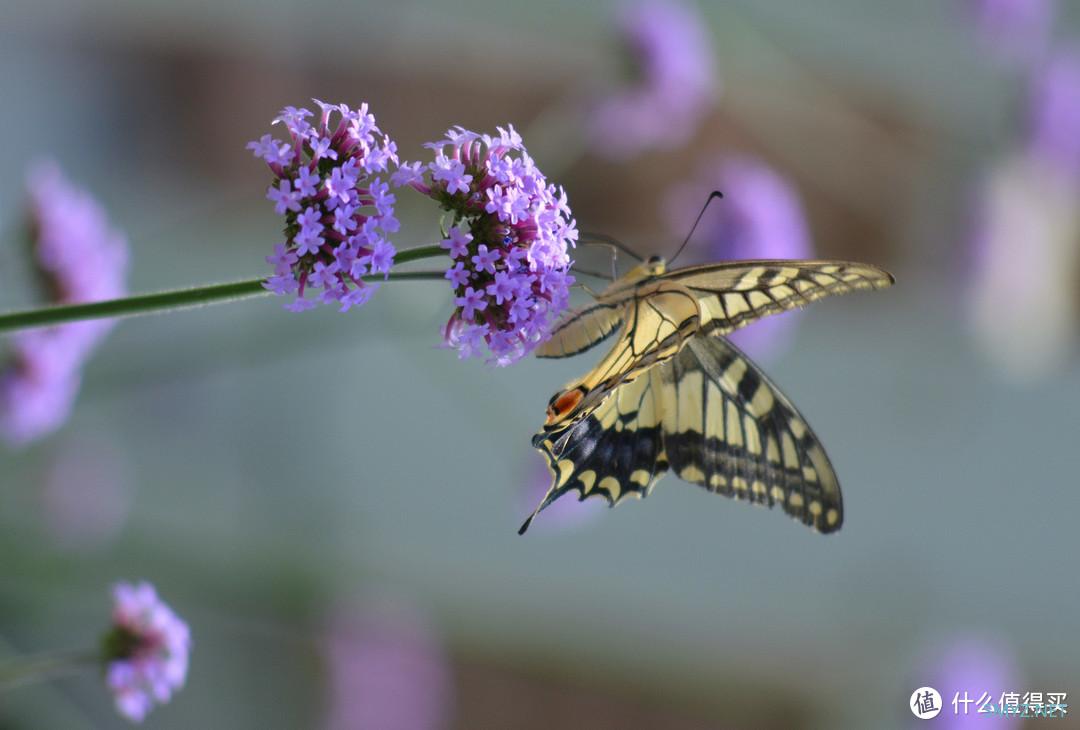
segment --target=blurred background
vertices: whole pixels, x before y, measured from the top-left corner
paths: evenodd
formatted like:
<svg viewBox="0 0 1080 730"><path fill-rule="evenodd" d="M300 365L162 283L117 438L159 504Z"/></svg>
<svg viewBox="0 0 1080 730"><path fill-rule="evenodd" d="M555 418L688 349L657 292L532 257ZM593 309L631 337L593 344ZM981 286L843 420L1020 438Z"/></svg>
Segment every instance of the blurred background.
<svg viewBox="0 0 1080 730"><path fill-rule="evenodd" d="M557 2L331 3L17 0L0 8L0 132L8 143L0 189L0 308L32 305L24 275L25 170L49 157L99 200L129 242L131 292L262 276L281 224L263 195L271 175L246 149L284 105L367 101L408 160L454 123L484 132L512 122L549 178L565 186L581 228L615 235L641 254L673 254L712 188L727 194L710 208L682 262L754 256L846 257L884 265L898 276L894 289L828 300L739 336L809 420L827 448L845 489L846 521L840 534L823 538L774 513L721 499L668 476L647 501L613 509L570 502L542 514L525 538L515 532L547 486L541 461L529 442L552 392L595 360L530 361L499 370L438 347L451 293L439 282L389 283L360 311L291 313L269 298L121 322L86 368L77 406L61 429L20 448L0 448L0 657L91 644L108 621L110 584L145 577L191 626L195 644L187 687L145 723L158 728L906 728L919 723L908 707L916 687L937 686L948 707L934 722L954 727L953 693L1070 692L1080 703L1080 580L1077 576L1080 230L1080 5L1046 0L856 0L630 4ZM93 674L0 695L1 728L124 728ZM437 241L439 224L428 200L399 192L400 247ZM998 727L1080 727L1076 712L1061 720L978 718ZM593 250L581 257L602 270L607 261Z"/></svg>

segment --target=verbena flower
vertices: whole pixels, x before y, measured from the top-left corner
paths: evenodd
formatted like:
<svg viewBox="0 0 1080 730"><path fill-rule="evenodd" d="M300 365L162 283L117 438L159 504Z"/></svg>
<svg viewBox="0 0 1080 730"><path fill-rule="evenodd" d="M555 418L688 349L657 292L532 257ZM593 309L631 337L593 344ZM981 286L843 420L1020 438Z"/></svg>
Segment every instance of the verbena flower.
<svg viewBox="0 0 1080 730"><path fill-rule="evenodd" d="M572 277L568 272L571 262L567 249L576 243L578 232L563 189L550 184L528 154L519 136L512 126L493 136L477 134L459 127L449 130L444 139L425 145L435 152L435 159L424 167L419 162L403 166L394 176L395 184L406 184L439 202L452 218L443 245L453 261L446 275L453 289L455 308L443 332L446 343L458 349L461 358L490 353L494 362L503 366L518 360L544 339L554 318L567 305Z"/></svg>
<svg viewBox="0 0 1080 730"><path fill-rule="evenodd" d="M387 236L397 231L399 224L394 215L395 198L385 180L391 164L398 165L397 145L377 127L366 103L354 110L343 104L333 105L314 100L320 111L317 116L305 108L286 107L273 122L282 124L290 137L285 142L267 134L246 146L266 162L275 176L265 196L274 203L275 211L285 219L285 239L266 260L274 267L274 275L267 280L265 287L277 295L296 295L285 308L299 312L316 306L316 300L305 297L310 288L321 290L318 301L338 304L341 312L367 302L376 286L361 280L366 275L387 274L393 265L395 250Z"/></svg>
<svg viewBox="0 0 1080 730"><path fill-rule="evenodd" d="M628 158L649 149L668 149L685 143L694 133L715 99L718 87L711 41L703 20L694 5L676 0L645 0L623 7L619 20L619 27L632 73L632 80L598 103L589 120L589 130L594 149L613 158Z"/></svg>
<svg viewBox="0 0 1080 730"><path fill-rule="evenodd" d="M182 688L186 678L191 640L188 626L158 597L154 587L145 581L137 584L119 583L113 589L114 601L112 627L104 639L107 685L114 695L117 711L134 722L141 722L156 702L162 704L169 701L174 691Z"/></svg>
<svg viewBox="0 0 1080 730"><path fill-rule="evenodd" d="M807 259L813 257L812 241L805 215L797 192L789 181L762 161L748 156L717 156L708 161L699 171L696 181L673 188L667 199L669 226L675 238L685 236L711 191L721 190L725 198L713 202L697 228L693 242L700 257L706 260L785 259ZM732 333L730 339L756 356L767 356L776 352L791 336L801 313L793 311L770 316L751 326Z"/></svg>
<svg viewBox="0 0 1080 730"><path fill-rule="evenodd" d="M28 177L30 241L34 267L45 299L52 304L67 305L116 298L124 295L127 264L127 245L123 235L111 228L103 210L95 200L65 179L56 164L44 163L34 168ZM9 357L0 374L0 437L11 445L21 445L52 432L65 423L78 392L81 366L114 323L104 319L18 332L11 337Z"/></svg>
<svg viewBox="0 0 1080 730"><path fill-rule="evenodd" d="M1056 53L1037 68L1032 77L1029 107L1029 126L1027 133L1030 150L1068 175L1080 179L1080 49L1072 48Z"/></svg>

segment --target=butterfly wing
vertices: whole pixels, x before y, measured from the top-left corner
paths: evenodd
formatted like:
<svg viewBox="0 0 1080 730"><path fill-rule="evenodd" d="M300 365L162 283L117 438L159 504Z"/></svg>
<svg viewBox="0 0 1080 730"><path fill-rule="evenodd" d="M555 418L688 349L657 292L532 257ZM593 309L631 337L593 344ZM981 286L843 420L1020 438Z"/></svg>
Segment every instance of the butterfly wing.
<svg viewBox="0 0 1080 730"><path fill-rule="evenodd" d="M779 504L792 517L825 534L839 529L844 515L838 480L821 444L793 405L750 359L723 338L694 337L678 354L636 380L617 386L609 398L585 417L560 432L540 431L532 441L545 457L553 476L552 487L519 532L523 533L538 513L567 492L576 491L581 499L600 495L613 506L626 497L645 497L669 466L683 479L717 493L771 507Z"/></svg>
<svg viewBox="0 0 1080 730"><path fill-rule="evenodd" d="M680 478L717 493L771 507L779 505L792 517L821 532L834 532L843 522L842 498L836 474L820 442L791 402L752 361L724 338L694 337L675 359L659 370L663 391L663 444L672 469Z"/></svg>
<svg viewBox="0 0 1080 730"><path fill-rule="evenodd" d="M553 433L542 431L534 436L533 445L544 455L553 478L552 484L542 501L521 527L518 534L523 534L535 516L554 501L569 492L576 491L580 500L592 497L603 497L611 506L628 497L643 497L667 470L663 449L661 418L663 408L659 399L663 392L657 368L645 376L619 386L599 407L566 429Z"/></svg>
<svg viewBox="0 0 1080 730"><path fill-rule="evenodd" d="M804 306L823 297L860 290L881 289L891 286L894 280L889 273L875 266L853 262L821 260L816 261L756 260L702 265L675 270L665 275L662 280L677 283L693 291L699 298L702 313L701 330L703 334L724 335L765 316Z"/></svg>
<svg viewBox="0 0 1080 730"><path fill-rule="evenodd" d="M585 352L614 334L622 323L626 302L598 302L574 311L563 318L552 327L550 339L535 348L535 356L542 358L564 358Z"/></svg>

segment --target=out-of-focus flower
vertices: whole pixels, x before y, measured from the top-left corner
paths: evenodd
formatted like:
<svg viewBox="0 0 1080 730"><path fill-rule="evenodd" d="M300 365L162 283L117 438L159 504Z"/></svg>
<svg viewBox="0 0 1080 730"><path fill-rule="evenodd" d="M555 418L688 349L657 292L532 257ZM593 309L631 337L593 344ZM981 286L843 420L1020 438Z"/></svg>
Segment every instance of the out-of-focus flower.
<svg viewBox="0 0 1080 730"><path fill-rule="evenodd" d="M990 174L981 193L973 253L969 313L976 338L992 361L1008 375L1021 381L1042 377L1064 365L1080 332L1080 294L1075 283L1080 272L1080 187L1075 179L1039 157L1021 155L1006 159Z"/></svg>
<svg viewBox="0 0 1080 730"><path fill-rule="evenodd" d="M191 640L188 626L158 597L154 587L145 581L137 584L119 583L113 589L114 600L112 627L103 640L107 685L114 695L117 711L133 722L141 722L156 702L162 704L169 701L173 692L182 688L186 678Z"/></svg>
<svg viewBox="0 0 1080 730"><path fill-rule="evenodd" d="M449 726L453 703L453 690L451 672L438 641L428 623L409 605L395 600L385 599L337 611L329 619L325 643L325 651L331 686L330 708L327 723L328 730L350 730L354 728L376 728L388 730L435 730Z"/></svg>
<svg viewBox="0 0 1080 730"><path fill-rule="evenodd" d="M605 501L593 499L580 501L570 498L557 500L544 509L544 518L532 526L532 530L545 530L548 525L556 529L570 529L589 523L609 507ZM527 515L542 501L551 485L553 477L541 456L531 456L525 472L521 492L520 508Z"/></svg>
<svg viewBox="0 0 1080 730"><path fill-rule="evenodd" d="M96 435L92 438L62 444L47 468L41 495L45 527L59 545L74 550L83 550L100 546L116 536L127 519L131 504L131 495L127 461L114 442Z"/></svg>
<svg viewBox="0 0 1080 730"><path fill-rule="evenodd" d="M321 111L313 125L307 119L316 117L309 109L286 107L273 122L283 124L289 135L289 141L281 141L268 134L247 145L256 156L266 161L275 177L266 194L278 214L285 216L285 240L266 261L274 267L274 275L267 280L266 288L278 295L297 295L285 308L299 312L316 306L315 300L304 298L311 287L323 290L318 301L338 303L341 312L367 302L376 287L361 280L366 275L387 274L393 264L395 249L386 236L397 231L399 224L394 215L395 198L384 178L391 164L398 164L396 144L378 129L366 103L354 110L343 104L333 105L314 100Z"/></svg>
<svg viewBox="0 0 1080 730"><path fill-rule="evenodd" d="M676 0L645 0L623 6L619 20L619 26L633 76L629 83L601 100L590 116L589 131L595 149L612 158L628 158L650 149L669 149L685 143L693 134L715 99L718 89L712 45L703 20L694 5Z"/></svg>
<svg viewBox="0 0 1080 730"><path fill-rule="evenodd" d="M102 207L90 196L67 181L54 163L43 163L32 169L28 179L30 238L38 279L50 304L75 304L115 298L124 295L127 264L127 246L124 237L110 227ZM114 323L104 319L16 333L10 340L10 356L0 375L0 438L14 446L22 445L58 429L68 417L78 391L82 364Z"/></svg>
<svg viewBox="0 0 1080 730"><path fill-rule="evenodd" d="M1031 151L1067 174L1080 179L1080 50L1072 48L1054 54L1050 59L1035 70L1031 80L1028 139Z"/></svg>
<svg viewBox="0 0 1080 730"><path fill-rule="evenodd" d="M935 726L949 730L992 727L1001 730L1010 730L1020 727L1022 721L1018 716L978 714L980 700L985 695L990 703L1000 706L1003 693L1016 693L1019 701L1023 701L1024 685L1011 654L1003 642L984 637L972 636L959 636L948 640L923 659L913 680L925 686L931 686L941 694L944 707L934 721ZM914 727L922 727L923 720L916 720ZM953 699L957 700L955 711L953 705Z"/></svg>
<svg viewBox="0 0 1080 730"><path fill-rule="evenodd" d="M568 304L570 283L568 247L575 245L578 234L563 188L550 185L529 155L512 126L493 136L477 134L459 127L448 131L444 139L425 145L435 152L435 160L422 167L420 162L402 166L394 176L395 183L408 185L439 202L453 217L443 246L454 261L446 275L454 291L455 309L444 330L445 343L458 349L461 358L491 352L493 362L503 366L515 362L543 340L554 317Z"/></svg>
<svg viewBox="0 0 1080 730"><path fill-rule="evenodd" d="M685 235L711 191L720 190L725 198L713 202L701 221L691 243L695 247L698 257L709 260L774 259L805 259L813 257L813 248L805 215L796 189L777 172L761 161L747 156L717 156L701 168L696 181L673 188L666 201L669 228L679 240ZM800 313L793 311L770 316L731 334L730 339L753 356L766 357L777 353L792 335Z"/></svg>
<svg viewBox="0 0 1080 730"><path fill-rule="evenodd" d="M1035 60L1045 49L1049 41L1057 6L1056 0L965 0L970 17L974 20L976 30L987 48L1004 61L1026 63Z"/></svg>

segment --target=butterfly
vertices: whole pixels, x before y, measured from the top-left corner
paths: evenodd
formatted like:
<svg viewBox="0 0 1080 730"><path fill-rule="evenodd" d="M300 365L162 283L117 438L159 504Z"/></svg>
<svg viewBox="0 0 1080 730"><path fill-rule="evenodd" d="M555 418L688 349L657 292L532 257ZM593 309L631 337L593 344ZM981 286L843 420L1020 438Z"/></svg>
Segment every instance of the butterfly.
<svg viewBox="0 0 1080 730"><path fill-rule="evenodd" d="M700 265L668 271L664 258L654 257L637 266L594 297L595 302L562 318L535 353L541 358L560 358L582 353L614 336L614 346L593 369L555 394L549 401L545 424L532 443L545 456L554 481L542 501L518 532L523 535L538 513L567 492L577 491L581 500L598 495L613 506L624 499L646 497L658 479L671 469L681 478L713 492L771 507L781 505L786 513L823 534L839 529L843 521L842 498L836 474L821 444L797 409L756 364L723 336L764 316L796 308L830 295L885 288L895 283L890 273L872 265L841 261L750 260Z"/></svg>

